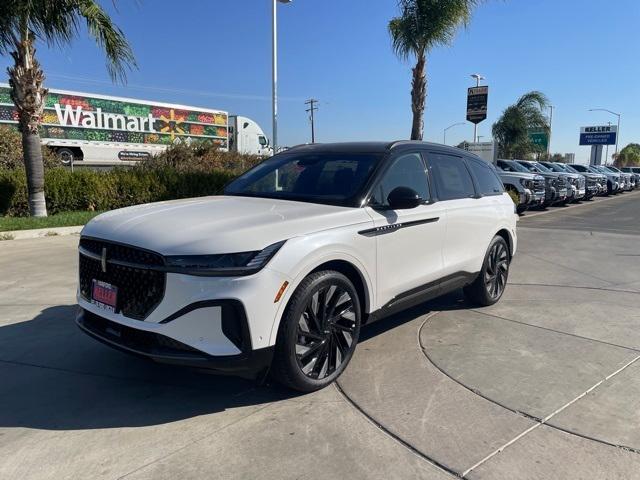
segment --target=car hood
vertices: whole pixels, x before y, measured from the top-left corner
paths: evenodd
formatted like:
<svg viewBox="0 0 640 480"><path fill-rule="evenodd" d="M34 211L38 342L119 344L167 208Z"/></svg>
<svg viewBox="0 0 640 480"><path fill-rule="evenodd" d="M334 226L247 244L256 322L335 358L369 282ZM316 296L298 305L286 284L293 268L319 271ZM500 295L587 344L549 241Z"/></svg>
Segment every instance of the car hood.
<svg viewBox="0 0 640 480"><path fill-rule="evenodd" d="M189 255L227 253L260 250L276 242L334 227L372 222L364 209L271 199L229 196L213 196L140 205L107 212L96 217L85 226L80 235L142 247L166 255Z"/></svg>
<svg viewBox="0 0 640 480"><path fill-rule="evenodd" d="M499 175L499 176L510 177L520 178L530 180L534 180L540 176L539 174L519 172L511 172L498 169L496 170Z"/></svg>

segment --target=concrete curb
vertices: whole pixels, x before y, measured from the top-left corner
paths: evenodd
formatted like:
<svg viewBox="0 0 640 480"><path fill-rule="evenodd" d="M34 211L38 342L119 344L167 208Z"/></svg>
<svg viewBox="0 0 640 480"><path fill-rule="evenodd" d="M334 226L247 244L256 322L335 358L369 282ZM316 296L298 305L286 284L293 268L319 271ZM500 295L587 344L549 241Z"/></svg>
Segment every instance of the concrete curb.
<svg viewBox="0 0 640 480"><path fill-rule="evenodd" d="M7 231L0 232L0 240L19 240L55 236L59 236L79 234L83 227L84 226L70 226L66 227L58 227L38 229Z"/></svg>

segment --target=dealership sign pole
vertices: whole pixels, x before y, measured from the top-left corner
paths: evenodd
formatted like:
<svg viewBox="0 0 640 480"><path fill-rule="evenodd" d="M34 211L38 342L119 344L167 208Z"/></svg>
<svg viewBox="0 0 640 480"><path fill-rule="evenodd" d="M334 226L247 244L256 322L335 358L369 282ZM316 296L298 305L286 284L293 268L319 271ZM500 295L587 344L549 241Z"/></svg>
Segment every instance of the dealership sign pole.
<svg viewBox="0 0 640 480"><path fill-rule="evenodd" d="M474 135L473 142L477 143L477 124L481 122L487 118L488 90L488 86L477 86L468 88L467 103L467 108L466 119L474 124ZM477 82L479 85L479 78L477 78Z"/></svg>

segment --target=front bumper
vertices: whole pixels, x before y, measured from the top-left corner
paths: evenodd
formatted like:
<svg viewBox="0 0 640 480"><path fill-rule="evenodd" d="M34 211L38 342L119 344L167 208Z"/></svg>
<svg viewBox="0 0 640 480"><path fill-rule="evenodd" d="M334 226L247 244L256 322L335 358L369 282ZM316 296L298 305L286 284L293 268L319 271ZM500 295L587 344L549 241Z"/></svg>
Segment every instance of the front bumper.
<svg viewBox="0 0 640 480"><path fill-rule="evenodd" d="M76 322L84 332L113 347L161 362L191 365L223 372L239 372L245 370L250 374L268 367L270 360L269 352L282 305L273 299L285 281L291 283L292 279L266 267L254 275L237 277L203 277L172 273L167 273L164 294L157 306L143 319L134 319L117 312L106 310L88 300L78 291L77 300L80 308Z"/></svg>
<svg viewBox="0 0 640 480"><path fill-rule="evenodd" d="M79 307L76 316L76 323L81 330L98 341L123 352L150 359L160 363L186 366L215 371L222 374L231 374L251 378L255 378L267 371L271 363L273 355L273 346L252 351L250 347L236 355L218 356L209 355L163 334L147 330L133 328L104 318Z"/></svg>
<svg viewBox="0 0 640 480"><path fill-rule="evenodd" d="M526 188L527 198L527 205L539 205L545 202L545 191L543 190L533 191Z"/></svg>

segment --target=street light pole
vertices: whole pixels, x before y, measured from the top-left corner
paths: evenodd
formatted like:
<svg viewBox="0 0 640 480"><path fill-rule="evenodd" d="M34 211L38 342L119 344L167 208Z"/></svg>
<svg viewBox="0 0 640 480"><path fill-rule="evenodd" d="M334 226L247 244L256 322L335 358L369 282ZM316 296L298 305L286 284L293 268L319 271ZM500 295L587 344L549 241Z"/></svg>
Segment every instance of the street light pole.
<svg viewBox="0 0 640 480"><path fill-rule="evenodd" d="M621 114L619 113L614 112L608 109L600 108L596 108L594 109L589 109L589 111L602 111L607 112L617 117L617 125L615 154L617 158L618 152L619 139L620 131L620 126Z"/></svg>
<svg viewBox="0 0 640 480"><path fill-rule="evenodd" d="M554 107L553 105L549 105L550 112L549 119L549 135L547 149L547 160L550 160L551 144L552 131L553 111Z"/></svg>
<svg viewBox="0 0 640 480"><path fill-rule="evenodd" d="M464 125L466 124L463 122L459 122L454 124L453 124L445 128L443 132L443 144L446 145L446 132L450 129L457 126Z"/></svg>
<svg viewBox="0 0 640 480"><path fill-rule="evenodd" d="M472 74L471 77L475 79L476 79L476 87L480 87L480 80L484 80L486 78L479 74ZM474 129L473 142L477 144L477 123L474 123Z"/></svg>
<svg viewBox="0 0 640 480"><path fill-rule="evenodd" d="M277 86L278 77L277 46L277 3L289 3L293 0L272 0L272 123L273 151L275 155L277 153L278 143L278 109Z"/></svg>
<svg viewBox="0 0 640 480"><path fill-rule="evenodd" d="M605 160L604 164L606 167L607 163L608 155L608 150L609 146L607 143L606 147ZM608 122L609 127L611 124L611 122Z"/></svg>

